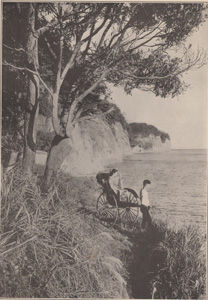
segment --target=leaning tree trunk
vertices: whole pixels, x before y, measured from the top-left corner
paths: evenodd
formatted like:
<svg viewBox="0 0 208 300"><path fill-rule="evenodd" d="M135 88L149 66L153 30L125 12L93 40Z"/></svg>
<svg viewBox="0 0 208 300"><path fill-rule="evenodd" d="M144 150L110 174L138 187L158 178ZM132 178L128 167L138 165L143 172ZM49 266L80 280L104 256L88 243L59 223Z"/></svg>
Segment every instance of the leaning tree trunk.
<svg viewBox="0 0 208 300"><path fill-rule="evenodd" d="M65 158L69 155L71 150L73 146L72 138L74 127L75 129L75 124L72 122L73 116L74 107L72 106L69 113L66 127L64 131L64 135L61 131L60 124L58 130L58 120L55 118L56 122L53 121L53 126L57 125L56 129L57 129L56 133L59 132L54 138L51 145L46 164L43 181L42 190L45 192L47 192L51 184L51 180L52 176L58 172ZM55 116L55 112L54 111L54 116Z"/></svg>
<svg viewBox="0 0 208 300"><path fill-rule="evenodd" d="M46 164L46 166L44 174L44 179L42 184L42 188L41 188L43 192L47 192L49 188L51 185L53 175L56 175L60 168L65 158L70 154L71 148L71 138L61 137L63 136L56 135L53 140L51 148L49 152Z"/></svg>
<svg viewBox="0 0 208 300"><path fill-rule="evenodd" d="M32 171L35 163L36 147L36 126L39 107L38 100L39 102L39 80L38 76L32 73L28 72L28 93L27 106L25 115L24 138L23 164L23 167L28 171ZM38 67L38 39L35 35L35 26L36 16L35 3L30 3L28 9L28 33L26 51L27 51L28 69L33 70L31 71L36 71Z"/></svg>
<svg viewBox="0 0 208 300"><path fill-rule="evenodd" d="M29 88L28 105L27 110L25 114L24 136L24 142L23 161L23 165L26 170L31 171L32 171L35 163L36 147L36 127L37 119L39 108L37 96L37 90L38 88L30 78L29 81Z"/></svg>

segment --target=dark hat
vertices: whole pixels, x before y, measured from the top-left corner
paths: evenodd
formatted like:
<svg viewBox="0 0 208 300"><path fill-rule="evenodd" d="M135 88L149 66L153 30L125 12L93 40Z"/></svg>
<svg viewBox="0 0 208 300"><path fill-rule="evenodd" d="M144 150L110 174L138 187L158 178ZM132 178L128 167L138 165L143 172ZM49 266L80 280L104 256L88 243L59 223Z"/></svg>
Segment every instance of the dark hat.
<svg viewBox="0 0 208 300"><path fill-rule="evenodd" d="M110 175L112 175L117 172L119 171L117 169L113 169L110 171Z"/></svg>
<svg viewBox="0 0 208 300"><path fill-rule="evenodd" d="M143 181L143 186L145 186L147 184L151 184L151 181L147 179Z"/></svg>

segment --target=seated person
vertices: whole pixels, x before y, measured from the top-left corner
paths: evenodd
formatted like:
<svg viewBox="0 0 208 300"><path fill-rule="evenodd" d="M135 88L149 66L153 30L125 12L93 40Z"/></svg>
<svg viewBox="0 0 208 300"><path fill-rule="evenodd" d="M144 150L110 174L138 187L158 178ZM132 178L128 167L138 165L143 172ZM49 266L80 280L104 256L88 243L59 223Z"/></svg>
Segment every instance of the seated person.
<svg viewBox="0 0 208 300"><path fill-rule="evenodd" d="M115 193L118 197L119 200L121 197L128 196L128 191L124 189L123 183L123 179L122 175L118 170L114 169L112 169L109 175L109 184L111 188Z"/></svg>
<svg viewBox="0 0 208 300"><path fill-rule="evenodd" d="M128 189L124 189L123 180L122 174L117 170L115 169L113 169L109 172L111 173L98 173L96 177L97 181L104 189L105 190L109 191L110 189L116 194L117 198L117 199L125 201L125 198L127 198L129 194L128 191Z"/></svg>
<svg viewBox="0 0 208 300"><path fill-rule="evenodd" d="M140 206L141 204L141 202L136 192L133 190L129 188L127 188L125 189L123 185L123 179L122 174L115 169L113 169L109 172L111 173L98 173L96 177L97 181L103 188L105 192L109 193L111 190L116 196L117 200L121 200L123 202L128 201L129 195L129 193L133 194L136 199L137 197L137 201L139 201ZM110 202L111 197L109 197L108 201Z"/></svg>
<svg viewBox="0 0 208 300"><path fill-rule="evenodd" d="M97 181L103 188L108 190L109 188L110 190L109 181L109 175L110 177L109 173L98 173L96 177Z"/></svg>

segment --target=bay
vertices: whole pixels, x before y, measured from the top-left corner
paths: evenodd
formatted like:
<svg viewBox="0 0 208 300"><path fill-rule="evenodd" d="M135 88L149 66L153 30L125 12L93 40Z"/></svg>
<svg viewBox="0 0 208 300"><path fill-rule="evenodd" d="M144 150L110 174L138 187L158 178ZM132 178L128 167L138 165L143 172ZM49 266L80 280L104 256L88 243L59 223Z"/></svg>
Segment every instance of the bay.
<svg viewBox="0 0 208 300"><path fill-rule="evenodd" d="M149 179L151 183L149 195L152 206L152 214L158 218L169 218L176 219L176 221L196 223L205 228L206 222L207 200L207 150L172 150L167 152L155 153L139 153L125 158L123 162L114 164L110 166L119 170L123 175L125 187L132 187L139 195L139 191L142 187L142 183L144 179Z"/></svg>

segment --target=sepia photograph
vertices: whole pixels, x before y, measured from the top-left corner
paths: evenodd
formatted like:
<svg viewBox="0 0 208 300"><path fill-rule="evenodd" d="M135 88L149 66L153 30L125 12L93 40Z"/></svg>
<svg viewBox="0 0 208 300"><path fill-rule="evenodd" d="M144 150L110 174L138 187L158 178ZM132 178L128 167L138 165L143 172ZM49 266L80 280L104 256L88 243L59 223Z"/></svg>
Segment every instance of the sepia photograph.
<svg viewBox="0 0 208 300"><path fill-rule="evenodd" d="M67 1L27 2L1 1L2 19L1 59L2 79L1 167L0 236L0 298L63 298L126 299L206 299L207 233L207 133L208 51L208 2L80 1Z"/></svg>

